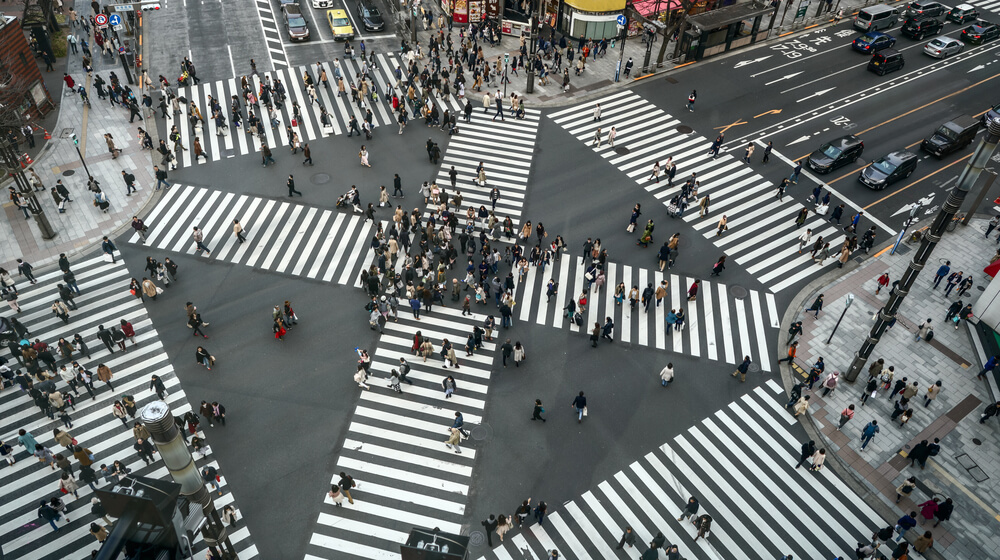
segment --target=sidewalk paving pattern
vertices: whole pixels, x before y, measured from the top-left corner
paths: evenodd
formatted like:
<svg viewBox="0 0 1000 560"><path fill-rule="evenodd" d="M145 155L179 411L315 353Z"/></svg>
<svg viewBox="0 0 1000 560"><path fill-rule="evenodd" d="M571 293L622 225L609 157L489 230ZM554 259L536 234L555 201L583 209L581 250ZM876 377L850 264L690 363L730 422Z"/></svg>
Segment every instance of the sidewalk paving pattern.
<svg viewBox="0 0 1000 560"><path fill-rule="evenodd" d="M874 494L901 516L933 496L953 498L956 508L951 520L935 528L918 516L920 532L911 531L912 538L929 529L935 536L935 548L951 560L969 560L999 556L1000 539L995 526L1000 489L995 482L1000 476L1000 432L995 420L980 425L978 421L985 405L995 401L986 382L974 379L983 366L971 339L978 335L964 324L957 330L944 320L950 304L959 299L968 305L979 296L981 287L992 280L981 272L996 247L983 237L987 219L976 219L952 232L946 232L901 307L896 326L886 332L867 365L880 358L896 369L894 381L904 377L918 382L919 392L910 402L914 417L903 427L889 419L894 405L882 389L862 407L858 403L868 377L867 366L854 384L843 383L825 399L814 393L809 410L813 421L828 440L824 444L833 449ZM799 344L799 359L805 368L823 355L828 371L845 371L850 365L855 350L871 328L873 315L888 299L888 289L874 296L877 278L886 271L893 281L899 280L912 259L912 250L893 256L886 254L870 260L819 290L825 294L824 310L816 320L811 312L800 316L805 332ZM974 275L975 283L966 297L944 296L945 280L937 290L931 289L937 268L949 259L952 270ZM905 454L922 439L941 438L942 452L929 460L926 468L910 467ZM911 475L919 480L918 491L896 506L894 488ZM859 431L874 418L882 428L865 452L860 451ZM841 312L848 292L856 296L830 345L824 344ZM931 317L935 335L932 341L913 341L918 325ZM850 404L856 405L856 415L840 433L835 430L841 411ZM940 379L944 389L928 407L923 406L926 389Z"/></svg>
<svg viewBox="0 0 1000 560"><path fill-rule="evenodd" d="M171 480L158 455L153 463L146 467L133 449L132 422L125 428L111 413L113 402L126 394L134 395L138 409L158 398L149 388L150 376L156 374L163 380L168 392L165 400L176 417L193 409L181 386L142 302L128 293L129 273L121 258L113 265L96 256L72 265L82 293L75 299L79 309L70 311L70 324L63 324L49 309L63 274L58 270L38 275L38 284L33 286L25 282L19 286L20 321L30 330L30 340L41 339L58 356L55 346L60 336L69 340L79 332L87 343L93 359L75 353L72 357L94 374L100 362L112 369L114 391L95 379L95 401L83 390L70 414L74 423L69 432L96 455L95 468L121 460L135 475ZM14 386L0 393L0 406L4 411L0 437L15 448L16 464L0 469L0 500L5 504L0 519L0 533L5 557L50 560L87 557L98 545L89 531L90 523L100 521L89 512L93 491L79 480L79 499L59 493L58 481L62 471L47 468L17 444L17 431L23 427L55 454L65 450L52 439L53 428L63 426L59 419L50 420L42 414L27 393ZM116 351L112 356L96 336L97 325L117 326L121 318L131 321L136 331L136 345L128 342L127 353ZM58 496L69 506L71 522L61 519L57 532L35 516L39 501ZM223 471L213 457L210 447L204 456L195 455L198 469L210 464L220 470L222 496L213 495L217 509L236 503ZM229 529L231 539L242 560L258 557L245 523L240 523ZM199 535L195 545L195 557L203 557L207 548ZM198 435L211 442L204 430L222 430L221 426L210 428L205 420ZM57 388L68 395L70 389L57 377ZM72 458L74 476L79 475L79 463ZM68 362L59 356L58 365ZM103 479L97 485L105 488Z"/></svg>

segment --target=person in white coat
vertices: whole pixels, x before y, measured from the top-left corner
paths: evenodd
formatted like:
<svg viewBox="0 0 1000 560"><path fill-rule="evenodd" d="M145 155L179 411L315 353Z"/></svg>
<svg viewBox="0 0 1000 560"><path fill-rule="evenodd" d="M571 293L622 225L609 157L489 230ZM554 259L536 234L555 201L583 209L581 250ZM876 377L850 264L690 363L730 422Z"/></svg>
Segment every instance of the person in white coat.
<svg viewBox="0 0 1000 560"><path fill-rule="evenodd" d="M659 376L661 380L661 384L664 388L673 381L674 375L673 363L669 363L660 371Z"/></svg>

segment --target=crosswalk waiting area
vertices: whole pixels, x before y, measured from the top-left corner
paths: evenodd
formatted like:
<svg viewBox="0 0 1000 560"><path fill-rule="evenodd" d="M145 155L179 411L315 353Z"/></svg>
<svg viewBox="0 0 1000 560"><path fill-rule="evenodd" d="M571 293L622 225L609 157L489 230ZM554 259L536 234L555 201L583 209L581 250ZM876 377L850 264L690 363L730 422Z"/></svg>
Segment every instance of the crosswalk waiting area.
<svg viewBox="0 0 1000 560"><path fill-rule="evenodd" d="M350 118L356 117L359 128L369 108L372 112L373 134L397 134L398 126L391 104L391 94L396 82L394 72L401 62L396 54L376 54L374 66L368 65L367 75L377 88L377 100L369 96L362 107L350 97L350 83L359 84L364 64L360 59L338 60L348 93L340 97L334 75L334 61L319 63L328 75L329 89L319 83L319 72L316 65L282 68L248 77L255 95L260 92L260 84L268 77L273 85L278 79L285 86L287 98L284 103L274 103L276 122L271 126L267 111L259 102L254 108L257 117L263 121L261 138L250 134L247 125L247 107L243 95L241 80L235 77L179 87L176 93L188 103L181 103L177 115L168 107L165 131L176 125L186 147L176 162L178 167L186 167L243 155L260 153L263 142L272 150L279 146L290 146L289 125L302 143L350 132ZM441 110L462 111L466 102L452 94L446 98L436 100ZM209 103L209 95L221 105L228 129L219 129L213 119ZM242 118L241 129L235 126L230 115L233 95L240 101ZM199 137L208 157L196 160L190 145L194 135ZM317 103L311 103L304 80L306 72L315 81ZM189 119L191 102L197 107L203 119L195 128ZM331 126L324 127L321 121L321 107L326 108ZM293 103L299 106L299 119L295 115ZM396 92L401 97L406 93L404 89ZM419 122L411 119L411 127Z"/></svg>
<svg viewBox="0 0 1000 560"><path fill-rule="evenodd" d="M108 366L113 374L112 389L95 378L95 399L82 388L74 409L66 407L73 423L68 432L95 455L94 471L102 464L124 463L134 475L171 480L158 454L148 467L133 448L132 418L126 428L112 413L113 403L124 395L133 395L138 409L159 398L149 387L152 374L160 377L168 392L165 400L177 417L193 410L141 301L129 293L130 274L121 258L113 264L92 257L71 265L81 292L75 299L78 309L69 311L70 321L66 325L49 309L58 295L56 285L63 282L61 270L38 274L38 284L18 282L18 303L23 312L16 317L30 332L29 339L47 343L59 366L71 363L55 349L60 337L71 341L76 333L83 337L91 354L88 358L78 347L70 357L95 374L100 363ZM0 392L0 439L14 447L15 465L0 468L0 500L4 504L0 517L0 540L5 558L39 560L87 558L100 546L89 532L91 522L104 523L90 511L94 494L87 484L77 480L79 497L61 493L59 483L62 471L42 464L18 443L18 430L25 429L55 454L66 450L54 440L53 428L64 428L58 416L53 421L41 413L28 394L15 385ZM194 455L199 469L210 465L219 470L222 495L212 494L218 511L231 504L237 511L238 524L229 528L230 537L242 560L259 556L224 474L211 453L211 438L204 433L225 428L210 428L204 420L198 434L208 444L203 453ZM115 351L112 355L96 336L98 326L118 326L122 318L133 324L136 344L127 341L127 352ZM40 501L61 498L68 508L55 531L36 514ZM204 558L207 548L199 535L195 545L195 558ZM58 376L55 387L65 395L72 391ZM79 463L70 456L74 477L79 475ZM19 366L5 350L13 370ZM99 478L98 487L105 487L105 481Z"/></svg>
<svg viewBox="0 0 1000 560"><path fill-rule="evenodd" d="M339 482L341 470L354 477L357 487L352 490L353 504L345 499L340 507L326 496L307 548L306 560L362 558L385 560L399 558L399 547L413 527L437 527L446 532L461 533L477 452L473 437L460 444L461 454L444 445L457 412L463 413L465 430L474 430L482 421L492 364L498 343L487 341L471 356L466 356L465 343L474 325L482 325L484 315L462 316L458 310L436 306L432 312L422 313L418 322L408 312L388 321L372 355L368 390L357 388L361 393L335 466L331 485ZM407 377L413 384L401 383L401 394L387 387L390 371L399 368L401 357L412 367ZM432 342L435 354L425 360L410 353L417 332ZM453 343L460 366L443 368L440 353L443 338ZM456 392L447 398L442 383L447 375L454 378Z"/></svg>
<svg viewBox="0 0 1000 560"><path fill-rule="evenodd" d="M743 149L737 150L737 157L724 152L714 159L709 152L711 141L700 135L679 130L682 121L628 90L548 114L550 118L653 195L667 207L693 172L700 183L698 197L708 195L711 201L709 217L700 218L697 204L690 205L681 218L733 259L773 292L778 292L820 273L836 263L836 254L845 238L843 228L810 210L806 223L799 229L794 223L796 216L804 206L789 194L782 201L777 198L776 185L762 177L742 161ZM812 228L814 241L822 235L834 255L819 266L807 253L798 253L798 236ZM658 161L662 170L670 156L677 168L672 188L662 172L658 182L651 177L654 166ZM718 221L724 214L728 220L728 230L721 236L717 235ZM598 127L603 129L603 143L597 147L592 141ZM607 133L615 126L617 134L614 147L608 146ZM594 104L601 104L601 121L594 122ZM849 223L851 215L844 215L843 224ZM616 151L627 146L627 152Z"/></svg>
<svg viewBox="0 0 1000 560"><path fill-rule="evenodd" d="M537 266L529 268L524 280L517 285L515 315L518 320L588 334L596 322L604 325L607 316L614 320L614 340L682 354L737 364L747 355L765 371L771 371L768 342L780 324L774 295L737 287L734 292L727 284L660 271L657 267L643 268L609 262L605 265L606 284L597 291L585 281L586 268L581 257L564 254L547 273ZM654 288L667 281L666 295L659 307L653 300L647 311L641 301L632 309L627 293L635 286L640 294L650 283ZM565 309L569 298L576 300L585 289L589 290L582 328L570 320ZM667 321L672 311L684 311L680 330ZM615 287L624 282L626 296L621 304L615 302ZM689 300L687 293L694 280L699 280L699 289L695 300ZM548 298L548 283L554 280L559 286L557 295Z"/></svg>
<svg viewBox="0 0 1000 560"><path fill-rule="evenodd" d="M638 559L655 535L662 531L667 543L676 544L682 557L689 559L770 560L787 556L806 559L853 558L857 543L865 541L887 524L830 470L811 471L805 467L795 469L801 444L794 420L781 404L784 394L776 382L770 380L590 489L578 498L559 505L550 504L549 513L540 526L532 517L523 530L512 529L503 542L484 555L481 560L543 559L556 549L562 558ZM696 529L689 520L677 521L691 496L701 504L696 516L708 514L713 519L709 537L695 541ZM626 526L631 526L638 536L635 548L615 549Z"/></svg>

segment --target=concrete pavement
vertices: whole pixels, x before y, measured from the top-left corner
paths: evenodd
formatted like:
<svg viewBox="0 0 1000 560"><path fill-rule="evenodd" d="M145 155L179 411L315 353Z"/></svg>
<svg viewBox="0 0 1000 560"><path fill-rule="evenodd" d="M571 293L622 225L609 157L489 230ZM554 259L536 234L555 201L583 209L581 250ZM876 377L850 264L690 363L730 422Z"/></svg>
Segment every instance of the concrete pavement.
<svg viewBox="0 0 1000 560"><path fill-rule="evenodd" d="M894 404L882 389L862 407L859 402L869 376L865 370L854 384L841 381L837 389L824 398L818 382L811 393L809 413L799 418L820 447L833 451L834 463L844 477L855 481L858 491L891 523L933 497L954 499L955 509L951 519L935 528L918 514L918 529L907 533L911 543L926 530L932 531L936 544L926 557L959 560L1000 556L996 504L1000 499L1000 488L994 483L1000 475L1000 427L995 419L979 424L983 408L997 399L995 379L976 381L983 359L974 325L962 323L957 330L944 319L949 307L956 299L970 304L991 279L982 272L996 250L995 242L984 237L987 218L974 218L969 225L945 234L902 305L896 326L886 332L867 365L882 357L886 366L895 366L895 381L904 377L918 382L919 392L908 405L915 412L905 427L890 418ZM796 368L782 368L786 389L799 380L821 355L826 363L826 372L847 370L854 355L873 324L873 314L888 300L888 288L875 296L876 279L886 271L892 281L900 280L913 255L916 243L891 256L887 251L858 265L853 259L844 269L817 280L801 292L786 312L783 330L796 320L804 321ZM976 282L965 296L944 295L946 282L932 290L935 273L944 260L951 260L951 270L972 274ZM941 439L942 452L928 460L926 468L911 467L906 453L922 440ZM860 451L860 431L873 418L882 429L865 451ZM917 476L917 491L895 505L896 487L909 476ZM917 326L929 317L936 326L933 341L914 341ZM804 311L821 292L826 302L817 320ZM857 298L844 316L830 344L825 344L844 308L848 292ZM853 403L857 412L841 431L836 431L841 411ZM944 386L936 400L924 407L927 388L940 380ZM785 355L787 336L781 336L780 353Z"/></svg>

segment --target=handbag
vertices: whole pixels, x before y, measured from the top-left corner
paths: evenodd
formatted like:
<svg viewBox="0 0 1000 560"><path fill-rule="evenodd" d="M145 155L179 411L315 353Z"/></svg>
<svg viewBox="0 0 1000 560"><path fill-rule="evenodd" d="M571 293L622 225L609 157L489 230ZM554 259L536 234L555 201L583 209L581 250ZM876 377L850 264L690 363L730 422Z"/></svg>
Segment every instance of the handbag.
<svg viewBox="0 0 1000 560"><path fill-rule="evenodd" d="M130 291L131 295L135 296L136 294L136 290L134 289L130 289Z"/></svg>
<svg viewBox="0 0 1000 560"><path fill-rule="evenodd" d="M103 255L103 259L105 262L112 263L114 260L114 256L108 253L104 253Z"/></svg>
<svg viewBox="0 0 1000 560"><path fill-rule="evenodd" d="M156 285L156 291L157 295L159 295L163 293L164 289Z"/></svg>
<svg viewBox="0 0 1000 560"><path fill-rule="evenodd" d="M630 233L634 232L635 228L635 224L633 223L631 223L627 226L626 231Z"/></svg>
<svg viewBox="0 0 1000 560"><path fill-rule="evenodd" d="M583 416L586 417L588 416L588 408L586 405L583 409Z"/></svg>

